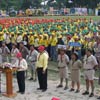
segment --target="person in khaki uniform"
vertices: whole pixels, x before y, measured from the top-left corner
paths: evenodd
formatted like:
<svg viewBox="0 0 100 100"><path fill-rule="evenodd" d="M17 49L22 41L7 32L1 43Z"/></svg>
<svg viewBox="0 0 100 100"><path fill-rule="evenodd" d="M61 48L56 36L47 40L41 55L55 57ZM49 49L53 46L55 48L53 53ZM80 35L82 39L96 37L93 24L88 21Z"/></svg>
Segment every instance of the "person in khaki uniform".
<svg viewBox="0 0 100 100"><path fill-rule="evenodd" d="M2 52L2 62L4 63L5 62L9 62L8 56L10 55L10 51L8 47L7 47L5 42L2 42L2 48L1 46Z"/></svg>
<svg viewBox="0 0 100 100"><path fill-rule="evenodd" d="M99 76L98 74L99 78L98 82L100 86L100 34L97 38L96 36L96 43L94 44L94 48L95 56L98 62L98 66ZM100 95L99 97L96 99L100 99Z"/></svg>
<svg viewBox="0 0 100 100"><path fill-rule="evenodd" d="M94 78L95 70L94 70L97 66L98 64L96 59L95 56L92 55L92 50L91 49L87 49L86 52L86 54L84 58L84 66L83 64L84 71L84 75L86 82L86 91L82 94L84 95L88 95L90 96L88 97L93 97L94 95ZM91 94L89 95L89 88L91 85Z"/></svg>
<svg viewBox="0 0 100 100"><path fill-rule="evenodd" d="M100 36L96 37L96 43L94 44L94 48L95 56L98 62L99 72L100 70ZM99 85L100 83L100 73L99 75Z"/></svg>
<svg viewBox="0 0 100 100"><path fill-rule="evenodd" d="M63 79L65 79L66 84L64 90L68 89L68 68L69 58L65 53L65 49L63 48L60 49L60 54L58 56L58 60L57 58L58 64L59 73L60 79L60 84L56 87L59 88L64 86L62 85L63 83Z"/></svg>
<svg viewBox="0 0 100 100"><path fill-rule="evenodd" d="M75 93L81 92L80 91L80 68L82 67L82 63L78 58L78 54L79 53L75 52L73 54L72 52L70 64L71 74L71 82L72 80L71 85L71 89L70 90L71 92L74 91L75 82L77 85L77 89Z"/></svg>
<svg viewBox="0 0 100 100"><path fill-rule="evenodd" d="M30 46L29 55L28 54L27 59L30 71L31 72L31 76L29 80L33 80L36 81L36 64L38 52L39 51L35 50L33 45Z"/></svg>

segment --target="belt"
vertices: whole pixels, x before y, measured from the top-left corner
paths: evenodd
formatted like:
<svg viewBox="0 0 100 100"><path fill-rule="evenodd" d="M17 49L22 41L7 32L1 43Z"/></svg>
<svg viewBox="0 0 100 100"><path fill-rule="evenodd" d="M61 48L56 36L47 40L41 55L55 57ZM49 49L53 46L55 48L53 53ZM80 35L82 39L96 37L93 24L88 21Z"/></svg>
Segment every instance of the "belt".
<svg viewBox="0 0 100 100"><path fill-rule="evenodd" d="M72 71L76 70L80 70L78 69L72 69Z"/></svg>
<svg viewBox="0 0 100 100"><path fill-rule="evenodd" d="M35 61L30 61L33 62L37 62Z"/></svg>
<svg viewBox="0 0 100 100"><path fill-rule="evenodd" d="M43 67L38 67L40 66L36 67L39 69L43 69Z"/></svg>
<svg viewBox="0 0 100 100"><path fill-rule="evenodd" d="M92 69L83 69L86 70L94 70Z"/></svg>
<svg viewBox="0 0 100 100"><path fill-rule="evenodd" d="M67 68L65 66L63 67L57 67L60 68Z"/></svg>
<svg viewBox="0 0 100 100"><path fill-rule="evenodd" d="M99 53L100 53L100 52L96 52L94 52L98 54Z"/></svg>

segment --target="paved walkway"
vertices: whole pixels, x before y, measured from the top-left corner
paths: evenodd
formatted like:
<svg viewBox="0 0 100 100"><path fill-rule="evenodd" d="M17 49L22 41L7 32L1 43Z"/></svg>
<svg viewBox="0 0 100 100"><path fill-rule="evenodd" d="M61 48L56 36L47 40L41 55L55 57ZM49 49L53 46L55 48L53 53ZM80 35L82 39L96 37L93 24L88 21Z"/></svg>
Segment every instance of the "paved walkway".
<svg viewBox="0 0 100 100"><path fill-rule="evenodd" d="M50 100L54 97L57 97L61 99L62 100L96 100L97 96L92 97L94 98L90 98L87 96L83 96L81 95L85 88L83 85L81 88L81 92L77 94L73 92L69 92L69 90L63 90L63 88L59 89L56 88L56 86L58 82L59 81L55 81L49 80L48 83L48 90L45 92L37 91L36 89L38 86L38 82L34 82L26 80L26 93L23 95L19 94L18 93L16 97L11 99L9 98L7 98L3 96L0 97L0 100ZM6 86L5 83L6 85L5 81L5 77L3 75L2 82L2 92L5 92L6 88L4 87ZM17 91L18 89L17 82L15 78L14 77L13 83L14 91Z"/></svg>

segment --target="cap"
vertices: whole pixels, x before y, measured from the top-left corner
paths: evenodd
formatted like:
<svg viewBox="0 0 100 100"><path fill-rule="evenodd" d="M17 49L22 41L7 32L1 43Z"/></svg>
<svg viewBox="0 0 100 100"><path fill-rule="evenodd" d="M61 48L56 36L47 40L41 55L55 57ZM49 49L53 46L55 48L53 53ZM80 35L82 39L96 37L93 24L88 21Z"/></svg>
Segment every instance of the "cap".
<svg viewBox="0 0 100 100"><path fill-rule="evenodd" d="M18 58L22 57L21 51L20 53L19 51L16 55L17 59Z"/></svg>
<svg viewBox="0 0 100 100"><path fill-rule="evenodd" d="M44 46L40 46L39 45L38 50L44 51L45 49L45 47Z"/></svg>
<svg viewBox="0 0 100 100"><path fill-rule="evenodd" d="M60 100L60 98L53 97L52 100Z"/></svg>

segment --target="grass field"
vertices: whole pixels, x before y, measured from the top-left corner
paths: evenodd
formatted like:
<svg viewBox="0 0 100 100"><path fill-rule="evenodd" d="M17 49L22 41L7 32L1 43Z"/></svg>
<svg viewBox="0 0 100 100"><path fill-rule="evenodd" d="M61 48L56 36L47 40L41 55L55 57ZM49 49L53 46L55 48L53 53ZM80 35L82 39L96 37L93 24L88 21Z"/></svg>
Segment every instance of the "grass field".
<svg viewBox="0 0 100 100"><path fill-rule="evenodd" d="M57 66L57 62L49 61L48 70L49 68L48 75L50 80L59 80L59 74ZM81 71L81 84L84 85L85 85L85 81L84 77L83 68ZM98 88L100 87L98 84L98 79L95 79L94 84L95 82L95 87ZM98 69L95 73L95 78L98 78L99 74L99 70ZM71 81L71 80L69 76L69 81ZM70 74L68 75L70 76ZM70 69L70 68L69 67L69 69ZM59 81L58 82L59 84Z"/></svg>
<svg viewBox="0 0 100 100"><path fill-rule="evenodd" d="M35 17L31 17L31 18L36 19L37 18L42 19L43 18L50 19L51 18L56 19L69 18L67 17L74 19L81 18L85 18L90 19L91 18L95 21L100 21L100 16L39 16Z"/></svg>
<svg viewBox="0 0 100 100"><path fill-rule="evenodd" d="M50 18L56 19L69 18L75 19L82 18L90 19L91 17L94 21L98 22L99 21L100 23L100 16L35 16L33 17L7 17L10 18L29 18L38 19L36 18L40 19L44 19L42 18L48 19L52 19ZM2 17L2 19L3 19L3 18Z"/></svg>

